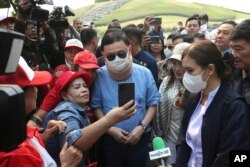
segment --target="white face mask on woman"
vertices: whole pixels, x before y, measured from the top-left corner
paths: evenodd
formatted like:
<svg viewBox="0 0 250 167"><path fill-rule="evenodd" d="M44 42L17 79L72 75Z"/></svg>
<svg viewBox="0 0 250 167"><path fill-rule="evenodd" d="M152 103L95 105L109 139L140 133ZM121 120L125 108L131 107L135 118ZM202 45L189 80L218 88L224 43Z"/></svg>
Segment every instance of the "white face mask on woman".
<svg viewBox="0 0 250 167"><path fill-rule="evenodd" d="M207 82L202 80L202 75L204 71L200 74L196 75L191 75L186 72L185 73L183 77L183 83L185 88L192 93L197 93L206 88L207 84Z"/></svg>
<svg viewBox="0 0 250 167"><path fill-rule="evenodd" d="M107 60L108 62L109 69L114 72L118 73L123 71L129 66L130 62L129 57L129 53L127 53L125 58L120 58L119 56L115 56L115 59L111 61Z"/></svg>

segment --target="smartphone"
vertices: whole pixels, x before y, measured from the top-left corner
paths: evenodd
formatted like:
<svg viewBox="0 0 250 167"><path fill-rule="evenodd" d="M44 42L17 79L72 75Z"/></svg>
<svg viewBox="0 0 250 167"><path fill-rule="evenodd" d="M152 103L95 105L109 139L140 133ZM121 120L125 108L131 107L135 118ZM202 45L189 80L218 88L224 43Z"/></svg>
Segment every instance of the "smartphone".
<svg viewBox="0 0 250 167"><path fill-rule="evenodd" d="M161 39L160 36L150 36L150 39L151 43L155 43L156 44L161 43Z"/></svg>
<svg viewBox="0 0 250 167"><path fill-rule="evenodd" d="M155 17L151 19L150 25L158 25L162 24L162 18L158 17Z"/></svg>
<svg viewBox="0 0 250 167"><path fill-rule="evenodd" d="M125 83L119 83L118 88L118 96L119 106L123 106L125 104L129 101L133 99L135 99L135 88L134 83L127 83L123 82Z"/></svg>

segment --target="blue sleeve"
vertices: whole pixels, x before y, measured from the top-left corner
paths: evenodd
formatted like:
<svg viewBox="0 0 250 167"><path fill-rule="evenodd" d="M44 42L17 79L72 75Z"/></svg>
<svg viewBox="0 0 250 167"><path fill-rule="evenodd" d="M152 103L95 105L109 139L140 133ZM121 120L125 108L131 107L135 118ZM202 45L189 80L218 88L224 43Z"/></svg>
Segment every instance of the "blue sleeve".
<svg viewBox="0 0 250 167"><path fill-rule="evenodd" d="M151 61L150 65L149 63L149 68L151 71L154 78L156 84L158 84L158 69L157 62L155 61Z"/></svg>
<svg viewBox="0 0 250 167"><path fill-rule="evenodd" d="M151 73L149 73L151 72L147 70L149 74L147 78L149 80L144 83L147 83L147 95L146 99L147 97L147 103L146 101L147 107L149 107L155 105L157 105L159 103L160 99L160 95L157 88L156 83Z"/></svg>
<svg viewBox="0 0 250 167"><path fill-rule="evenodd" d="M101 104L102 100L101 99L102 96L101 95L100 80L99 74L97 70L97 72L96 79L93 86L92 93L91 104L91 108L96 109L96 108L100 108L102 107Z"/></svg>
<svg viewBox="0 0 250 167"><path fill-rule="evenodd" d="M60 145L62 146L64 143L65 139L66 139L69 145L70 145L76 141L82 134L81 128L81 124L79 119L77 119L77 115L75 115L74 113L64 112L63 112L58 115L58 120L64 121L66 124L66 128L64 132L60 134L59 135Z"/></svg>

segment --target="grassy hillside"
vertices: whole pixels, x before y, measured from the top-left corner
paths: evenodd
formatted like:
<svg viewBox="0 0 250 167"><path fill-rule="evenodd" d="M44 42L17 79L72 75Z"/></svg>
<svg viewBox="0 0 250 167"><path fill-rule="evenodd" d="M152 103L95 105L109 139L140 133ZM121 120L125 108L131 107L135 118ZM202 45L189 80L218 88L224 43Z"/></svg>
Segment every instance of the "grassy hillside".
<svg viewBox="0 0 250 167"><path fill-rule="evenodd" d="M185 23L186 18L194 14L195 13L199 14L203 13L207 13L209 16L209 24L217 23L217 24L225 20L231 19L250 18L250 14L239 12L232 10L224 8L203 4L197 3L189 3L181 2L177 0L131 0L120 8L115 10L109 14L103 17L95 23L97 27L101 32L105 30L107 24L111 22L112 19L116 18L120 20L123 26L129 23L136 23L134 24L142 23L145 17L150 15L162 17L163 22L162 26L165 31L169 30L176 26L178 21L182 21ZM77 10L77 16L83 16L90 10L97 7L110 2L104 2L100 3L96 3L95 5L90 6Z"/></svg>

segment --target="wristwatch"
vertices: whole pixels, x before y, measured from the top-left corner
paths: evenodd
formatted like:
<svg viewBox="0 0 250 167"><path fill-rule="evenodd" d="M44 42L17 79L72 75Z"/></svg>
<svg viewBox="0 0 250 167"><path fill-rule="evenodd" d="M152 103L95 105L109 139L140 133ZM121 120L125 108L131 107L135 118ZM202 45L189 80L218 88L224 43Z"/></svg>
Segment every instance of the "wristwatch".
<svg viewBox="0 0 250 167"><path fill-rule="evenodd" d="M144 131L146 130L147 126L148 125L146 125L141 122L139 125L140 126L141 126Z"/></svg>

